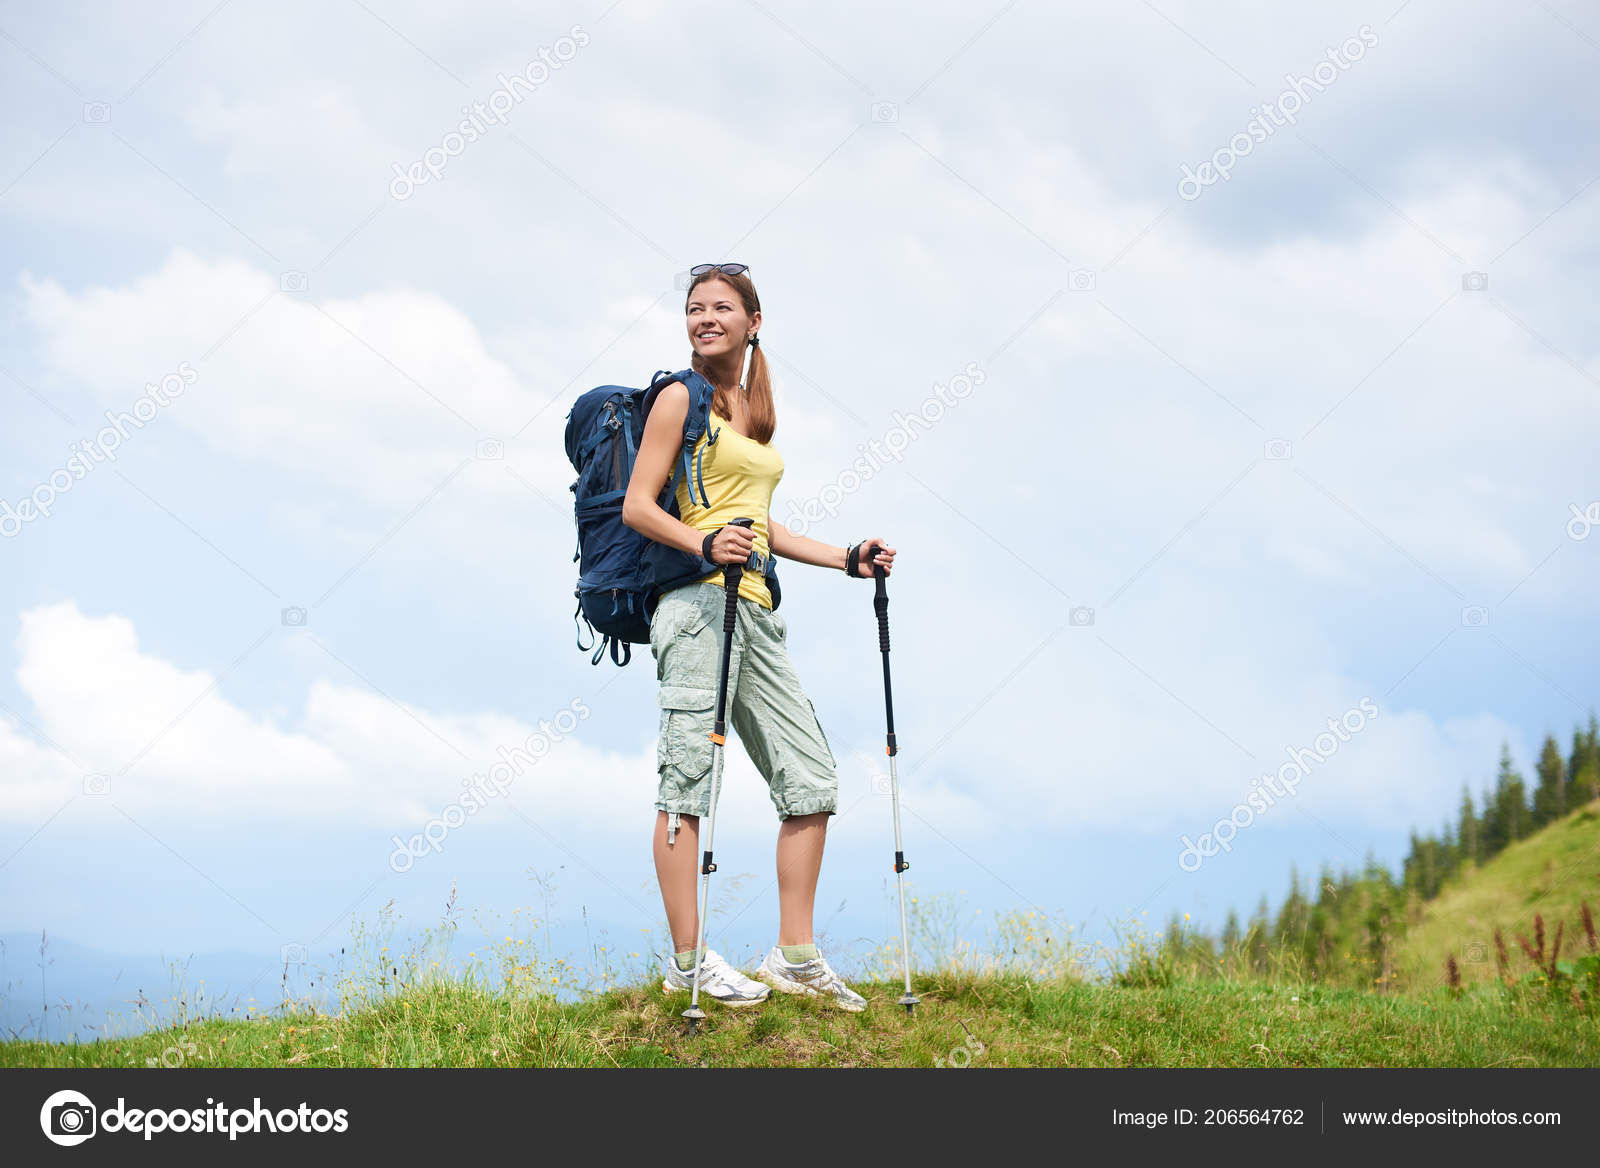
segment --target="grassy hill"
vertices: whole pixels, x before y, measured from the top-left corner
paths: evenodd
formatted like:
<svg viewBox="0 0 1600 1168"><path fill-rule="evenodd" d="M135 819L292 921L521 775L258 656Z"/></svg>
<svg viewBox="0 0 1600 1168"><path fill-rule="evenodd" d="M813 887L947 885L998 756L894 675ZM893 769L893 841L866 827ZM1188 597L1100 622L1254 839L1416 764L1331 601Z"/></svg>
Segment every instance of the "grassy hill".
<svg viewBox="0 0 1600 1168"><path fill-rule="evenodd" d="M1105 1067L1600 1066L1600 1031L1593 1019L1546 995L1482 990L1467 994L1383 995L1357 990L1212 981L1145 988L1074 982L1043 983L1016 976L976 977L952 973L918 979L923 1004L911 1019L893 1004L901 986L887 982L862 986L872 1005L862 1014L848 1014L824 1003L781 997L758 1008L733 1011L711 1006L700 1033L689 1039L679 1015L687 995L665 996L655 987L625 987L573 1005L535 996L491 993L457 983L423 986L341 1017L299 1015L243 1021L205 1021L162 1032L79 1045L0 1043L0 1066L146 1066L149 1060L187 1066L407 1067L412 1066L912 1066L916 1067L1053 1066Z"/></svg>
<svg viewBox="0 0 1600 1168"><path fill-rule="evenodd" d="M1396 972L1406 988L1421 989L1446 983L1446 960L1454 955L1464 984L1493 982L1499 974L1494 930L1500 929L1513 973L1528 969L1532 963L1518 942L1519 934L1537 949L1535 915L1542 917L1546 958L1551 954L1558 928L1562 934L1561 956L1576 958L1590 951L1580 908L1584 902L1600 913L1600 803L1589 803L1531 836L1511 844L1483 866L1469 869L1421 907L1421 919L1408 927L1396 961Z"/></svg>

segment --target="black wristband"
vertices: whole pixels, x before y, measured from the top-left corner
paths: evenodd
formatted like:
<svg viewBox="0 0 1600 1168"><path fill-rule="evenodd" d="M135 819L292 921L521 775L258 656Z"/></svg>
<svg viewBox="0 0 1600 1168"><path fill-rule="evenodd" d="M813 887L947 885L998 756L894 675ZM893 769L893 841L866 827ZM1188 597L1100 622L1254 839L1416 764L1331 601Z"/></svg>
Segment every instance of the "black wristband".
<svg viewBox="0 0 1600 1168"><path fill-rule="evenodd" d="M717 532L713 531L706 534L702 542L702 554L703 558L714 563L712 556L712 544Z"/></svg>
<svg viewBox="0 0 1600 1168"><path fill-rule="evenodd" d="M857 576L857 569L859 562L859 555L862 540L847 549L847 557L845 569L847 575L853 577Z"/></svg>

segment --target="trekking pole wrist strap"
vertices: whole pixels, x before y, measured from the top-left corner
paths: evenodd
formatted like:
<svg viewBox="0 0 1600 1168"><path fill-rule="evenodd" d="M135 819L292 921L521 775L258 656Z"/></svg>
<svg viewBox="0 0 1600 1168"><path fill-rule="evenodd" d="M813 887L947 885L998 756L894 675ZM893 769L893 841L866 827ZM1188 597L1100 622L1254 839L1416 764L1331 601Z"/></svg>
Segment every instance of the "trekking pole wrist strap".
<svg viewBox="0 0 1600 1168"><path fill-rule="evenodd" d="M848 576L853 577L857 576L860 550L863 541L859 541L847 549L845 571Z"/></svg>
<svg viewBox="0 0 1600 1168"><path fill-rule="evenodd" d="M712 547L717 531L713 531L706 534L702 542L702 554L703 558L714 563L712 552Z"/></svg>

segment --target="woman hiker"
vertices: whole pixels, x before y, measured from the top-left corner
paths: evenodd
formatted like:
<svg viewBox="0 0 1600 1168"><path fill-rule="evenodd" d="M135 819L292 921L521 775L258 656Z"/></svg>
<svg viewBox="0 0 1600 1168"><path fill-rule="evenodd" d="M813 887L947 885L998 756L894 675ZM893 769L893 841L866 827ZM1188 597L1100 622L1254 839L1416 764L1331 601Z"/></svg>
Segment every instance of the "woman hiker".
<svg viewBox="0 0 1600 1168"><path fill-rule="evenodd" d="M641 535L719 564L717 571L662 594L651 617L650 640L660 685L659 783L652 847L675 955L663 962L663 991L689 991L695 975L699 816L709 813L713 707L719 680L725 595L722 565L746 562L753 551L872 578L874 561L890 572L895 551L877 536L846 549L797 534L770 519L770 502L785 465L771 442L776 416L768 373L759 345L760 303L745 264L694 267L685 307L693 368L715 387L710 418L698 445L709 506L697 505L680 479L676 490L679 520L656 503L681 449L690 396L682 382L664 388L651 408L624 501L622 521ZM708 948L700 971L700 994L732 1006L755 1004L779 992L828 996L847 1010L862 1010L867 1003L834 973L813 940L813 910L828 817L837 810L836 762L786 651L786 619L776 612L764 575L746 570L740 580L727 697L729 720L765 781L780 820L776 855L780 906L779 939L751 979ZM753 517L753 527L732 526L732 518ZM750 357L748 382L741 381L747 349Z"/></svg>

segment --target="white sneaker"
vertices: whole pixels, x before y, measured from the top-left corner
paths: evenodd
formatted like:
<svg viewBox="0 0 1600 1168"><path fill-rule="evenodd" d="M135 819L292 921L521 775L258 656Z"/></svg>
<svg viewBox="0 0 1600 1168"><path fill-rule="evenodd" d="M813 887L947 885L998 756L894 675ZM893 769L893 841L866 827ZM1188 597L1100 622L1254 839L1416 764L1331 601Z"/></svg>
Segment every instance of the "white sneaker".
<svg viewBox="0 0 1600 1168"><path fill-rule="evenodd" d="M832 997L839 1008L858 1013L866 1008L867 1000L849 988L831 968L819 952L817 957L801 963L790 963L784 958L780 947L774 946L767 955L754 976L782 993Z"/></svg>
<svg viewBox="0 0 1600 1168"><path fill-rule="evenodd" d="M740 972L713 950L707 949L702 960L699 983L700 996L734 1007L758 1004L770 996L770 989ZM664 977L662 987L664 993L690 993L693 988L695 969L685 971L678 968L674 955L668 953L663 962Z"/></svg>

